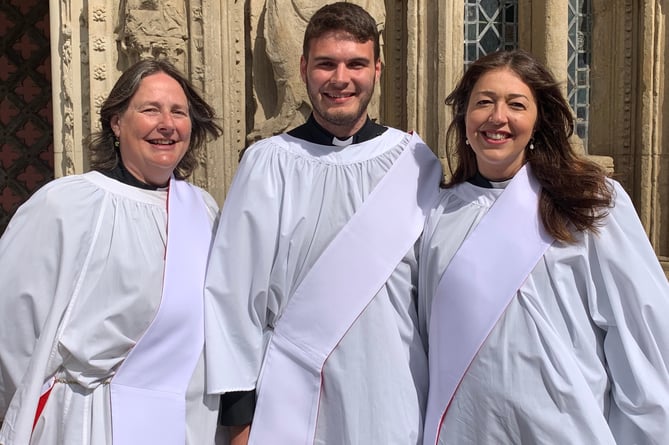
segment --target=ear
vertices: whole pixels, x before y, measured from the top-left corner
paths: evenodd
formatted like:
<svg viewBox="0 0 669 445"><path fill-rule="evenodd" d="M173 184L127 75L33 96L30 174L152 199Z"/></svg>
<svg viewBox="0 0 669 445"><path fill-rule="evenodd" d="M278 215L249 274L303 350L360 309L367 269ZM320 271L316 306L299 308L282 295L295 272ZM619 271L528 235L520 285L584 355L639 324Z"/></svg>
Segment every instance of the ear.
<svg viewBox="0 0 669 445"><path fill-rule="evenodd" d="M112 130L117 138L119 137L120 133L120 118L118 114L111 117L110 121L110 125Z"/></svg>
<svg viewBox="0 0 669 445"><path fill-rule="evenodd" d="M306 85L307 79L307 66L308 62L303 54L300 58L300 74L303 81Z"/></svg>
<svg viewBox="0 0 669 445"><path fill-rule="evenodd" d="M375 78L377 82L380 80L381 73L382 69L382 65L381 60L380 58L376 60L375 65Z"/></svg>

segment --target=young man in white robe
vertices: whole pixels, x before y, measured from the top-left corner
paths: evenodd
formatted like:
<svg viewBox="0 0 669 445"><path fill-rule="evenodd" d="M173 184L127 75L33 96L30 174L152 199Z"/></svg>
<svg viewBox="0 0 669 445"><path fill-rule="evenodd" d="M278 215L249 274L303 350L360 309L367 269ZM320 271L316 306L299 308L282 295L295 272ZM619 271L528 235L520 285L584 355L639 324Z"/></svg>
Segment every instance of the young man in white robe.
<svg viewBox="0 0 669 445"><path fill-rule="evenodd" d="M232 443L278 444L420 444L427 389L427 356L418 331L416 292L417 263L416 248L427 206L437 191L442 172L437 159L417 136L371 122L366 109L381 72L378 28L369 14L354 4L341 2L322 7L312 18L306 32L300 70L314 109L307 123L285 134L257 142L246 150L222 211L208 269L205 297L208 392L222 394L221 423L234 427Z"/></svg>

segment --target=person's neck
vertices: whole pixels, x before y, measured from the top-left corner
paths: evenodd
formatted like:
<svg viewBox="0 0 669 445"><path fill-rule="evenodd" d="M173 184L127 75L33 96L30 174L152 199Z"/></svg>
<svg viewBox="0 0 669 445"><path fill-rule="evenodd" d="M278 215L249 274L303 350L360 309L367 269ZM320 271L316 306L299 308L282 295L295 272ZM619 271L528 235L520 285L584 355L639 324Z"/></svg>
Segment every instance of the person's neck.
<svg viewBox="0 0 669 445"><path fill-rule="evenodd" d="M312 113L306 123L288 132L289 135L315 144L331 146L345 146L364 142L372 139L384 133L388 128L374 122L368 117L360 129L356 132L348 137L343 139L336 136L330 132L318 123Z"/></svg>
<svg viewBox="0 0 669 445"><path fill-rule="evenodd" d="M167 187L165 186L152 185L140 180L127 169L119 156L118 164L110 170L100 172L111 178L115 179L127 185L146 190L156 190Z"/></svg>
<svg viewBox="0 0 669 445"><path fill-rule="evenodd" d="M467 182L480 187L487 188L505 188L506 186L513 178L511 178L500 180L492 180L487 178L477 171L475 175L468 179Z"/></svg>

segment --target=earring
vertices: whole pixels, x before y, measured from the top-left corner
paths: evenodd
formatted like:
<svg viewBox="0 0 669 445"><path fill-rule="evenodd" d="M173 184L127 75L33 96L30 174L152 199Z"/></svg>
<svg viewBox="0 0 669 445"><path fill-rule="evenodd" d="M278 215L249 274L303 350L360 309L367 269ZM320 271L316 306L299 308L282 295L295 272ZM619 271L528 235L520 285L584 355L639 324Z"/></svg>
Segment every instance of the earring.
<svg viewBox="0 0 669 445"><path fill-rule="evenodd" d="M470 144L469 140L467 139L466 138L465 143L468 147Z"/></svg>
<svg viewBox="0 0 669 445"><path fill-rule="evenodd" d="M536 149L535 148L533 141L534 140L531 140L529 145L529 149L532 150Z"/></svg>
<svg viewBox="0 0 669 445"><path fill-rule="evenodd" d="M113 144L115 149L118 149L120 146L120 141L116 138L114 138L114 140Z"/></svg>

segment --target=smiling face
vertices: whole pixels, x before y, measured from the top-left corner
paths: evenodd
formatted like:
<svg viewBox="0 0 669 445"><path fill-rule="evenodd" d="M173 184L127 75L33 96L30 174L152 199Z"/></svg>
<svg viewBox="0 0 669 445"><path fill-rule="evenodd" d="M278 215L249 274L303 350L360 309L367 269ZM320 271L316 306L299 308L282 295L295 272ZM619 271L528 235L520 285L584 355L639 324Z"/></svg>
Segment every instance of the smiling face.
<svg viewBox="0 0 669 445"><path fill-rule="evenodd" d="M489 180L503 180L513 177L525 162L525 150L532 137L538 114L536 100L530 88L514 72L507 68L491 70L480 77L471 92L468 103L465 121L467 139L476 157L479 172Z"/></svg>
<svg viewBox="0 0 669 445"><path fill-rule="evenodd" d="M367 108L372 96L375 84L379 79L381 71L381 62L374 59L374 44L371 40L361 44L348 34L333 31L311 40L307 59L303 56L300 63L301 76L307 87L307 92L312 103L314 118L322 127L339 138L347 138L359 130L364 124L367 118Z"/></svg>
<svg viewBox="0 0 669 445"><path fill-rule="evenodd" d="M172 77L162 72L158 72L145 77L123 113L114 116L111 120L111 127L120 144L119 148L124 165L131 174L141 181L156 186L166 186L173 171L188 149L191 135L191 123L187 98L180 84Z"/></svg>

